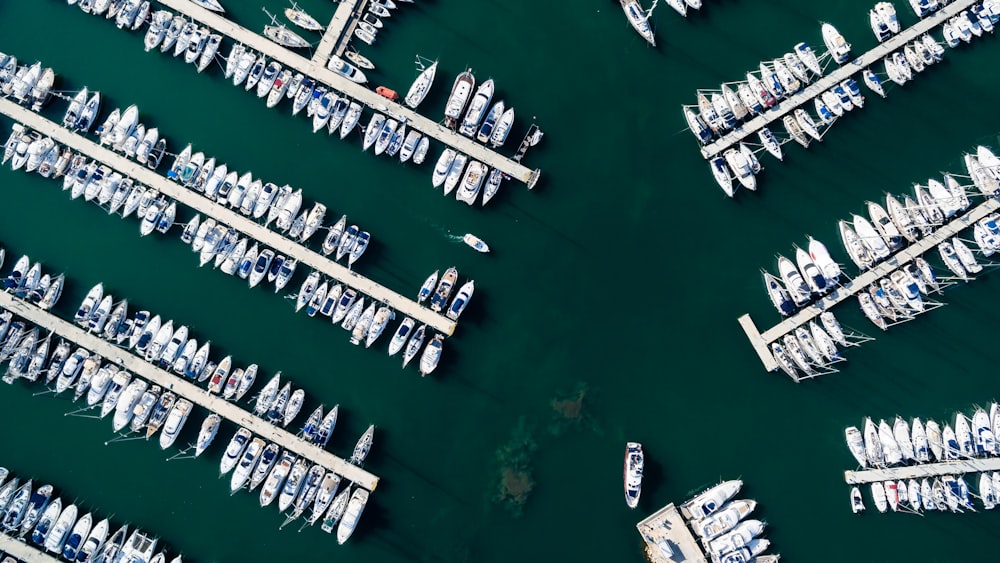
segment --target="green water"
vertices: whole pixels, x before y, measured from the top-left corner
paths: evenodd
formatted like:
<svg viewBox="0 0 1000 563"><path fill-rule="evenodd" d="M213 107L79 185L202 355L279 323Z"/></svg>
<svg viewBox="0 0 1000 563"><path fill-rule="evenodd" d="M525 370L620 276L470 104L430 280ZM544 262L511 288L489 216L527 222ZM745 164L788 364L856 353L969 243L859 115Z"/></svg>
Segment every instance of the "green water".
<svg viewBox="0 0 1000 563"><path fill-rule="evenodd" d="M23 252L71 278L58 312L67 316L94 283L192 329L199 339L212 338L214 353L260 364L265 375L281 370L309 392L304 413L320 402L341 405L342 417L329 447L344 457L369 422L380 428L366 468L383 478L352 540L343 548L317 529L278 528L283 518L273 509L259 509L256 494L228 496L228 481L217 479L217 463L232 426L201 459L164 462L168 454L143 441L111 443L110 422L63 416L72 406L19 384L0 393L2 465L48 482L89 508L153 531L192 561L639 561L643 545L633 525L645 515L723 478L743 478L775 551L789 561L969 561L994 559L995 514L852 515L841 472L853 466L841 429L866 417L944 417L995 397L995 274L946 292L948 306L851 351L842 373L796 385L782 375L765 374L734 319L749 311L762 329L778 320L760 286L758 270L811 234L825 241L844 263L835 223L887 191L900 192L942 170L961 171L960 154L980 143L998 145L996 42L990 37L953 52L913 82L847 117L808 151L789 145L784 165L765 155L759 191L729 201L715 185L678 110L701 89L734 79L803 40L820 47L819 20L835 23L859 54L873 45L864 2L709 2L686 22L661 5L654 17L660 48L650 49L631 31L615 2L572 3L424 1L398 9L375 47L361 50L378 65L372 80L404 92L412 78L414 53L442 61L437 84L421 110L438 117L452 79L467 66L497 81L497 96L518 109L513 146L535 116L547 136L524 160L544 173L534 192L509 182L486 210L443 199L429 184L435 148L423 168L377 160L352 143L310 133L310 124L225 83L218 67L200 75L177 59L142 50L142 38L55 0L20 1L0 5L0 50L55 68L59 90L100 89L105 109L137 103L143 123L157 125L175 148L187 142L241 171L296 187L371 231L375 240L357 270L403 293L414 293L429 271L453 265L477 281L477 292L433 377L422 379L378 350L355 349L342 331L293 312L291 302L206 268L174 237L138 237L138 226L68 197L55 182L7 170L0 177L6 197L0 209L0 239L11 261ZM621 457L625 440L644 442L648 467L640 509L630 512L622 500ZM516 459L534 483L520 516L495 501L498 475ZM231 17L254 30L268 22L257 2L228 0ZM454 239L469 230L487 240L495 252L481 257ZM874 332L852 304L836 310L843 324ZM554 410L553 401L583 397L579 421ZM329 19L335 6L321 0L299 2L319 20ZM193 416L179 442L194 440L203 412ZM903 2L896 3L905 26L915 19ZM66 105L56 100L45 113L58 119Z"/></svg>

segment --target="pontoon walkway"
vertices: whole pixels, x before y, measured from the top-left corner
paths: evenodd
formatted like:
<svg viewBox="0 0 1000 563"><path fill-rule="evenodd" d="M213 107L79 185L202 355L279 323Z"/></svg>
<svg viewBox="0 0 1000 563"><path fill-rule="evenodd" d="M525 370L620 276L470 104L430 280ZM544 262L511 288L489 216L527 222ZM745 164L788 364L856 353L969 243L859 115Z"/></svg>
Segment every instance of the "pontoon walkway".
<svg viewBox="0 0 1000 563"><path fill-rule="evenodd" d="M245 427L258 436L268 441L277 443L283 448L324 467L369 490L374 490L380 481L378 477L279 427L273 425L219 396L214 395L182 378L158 368L132 353L91 334L74 324L4 292L0 292L0 307L8 310L39 327L46 329L94 353L100 354L106 361L114 362L135 375L169 390L193 403L219 415L237 425Z"/></svg>
<svg viewBox="0 0 1000 563"><path fill-rule="evenodd" d="M162 4L245 45L255 51L262 53L285 66L328 85L373 109L405 123L411 128L440 141L464 154L532 187L538 179L541 170L532 170L425 117L407 107L392 101L359 84L353 82L327 69L325 61L310 60L291 51L254 32L242 27L223 17L198 6L187 0L157 0Z"/></svg>
<svg viewBox="0 0 1000 563"><path fill-rule="evenodd" d="M751 119L724 136L702 147L701 152L705 159L709 159L737 144L745 138L773 122L777 121L800 105L806 102L853 75L861 71L935 27L976 3L979 0L956 0L875 47L871 50L837 68L833 72L818 79L790 97L782 100L773 109Z"/></svg>
<svg viewBox="0 0 1000 563"><path fill-rule="evenodd" d="M425 307L279 234L232 210L212 201L198 193L182 187L140 164L95 143L86 137L73 133L51 121L3 97L0 101L0 112L74 150L105 164L140 183L149 186L206 216L213 217L220 223L233 227L248 237L272 248L277 253L296 258L302 264L310 267L387 305L446 335L452 335L457 323Z"/></svg>
<svg viewBox="0 0 1000 563"><path fill-rule="evenodd" d="M25 563L60 563L61 560L25 542L17 540L5 534L0 534L0 552L4 553L15 558L19 561Z"/></svg>
<svg viewBox="0 0 1000 563"><path fill-rule="evenodd" d="M341 55L353 34L354 27L362 12L368 0L341 0L330 22L324 31L323 37L317 47L311 60L314 64L325 65L332 54Z"/></svg>
<svg viewBox="0 0 1000 563"><path fill-rule="evenodd" d="M832 292L762 333L759 332L749 315L745 314L738 319L763 364L768 371L775 371L779 367L769 348L771 343L802 326L836 305L932 249L1000 208L1000 200L988 199L961 216L943 225L928 236L920 239L849 281L840 285Z"/></svg>
<svg viewBox="0 0 1000 563"><path fill-rule="evenodd" d="M858 471L844 471L846 484L854 485L892 480L902 480L928 478L946 475L955 475L969 473L975 473L1000 470L1000 458L977 458L936 463L928 463L888 468L862 470Z"/></svg>

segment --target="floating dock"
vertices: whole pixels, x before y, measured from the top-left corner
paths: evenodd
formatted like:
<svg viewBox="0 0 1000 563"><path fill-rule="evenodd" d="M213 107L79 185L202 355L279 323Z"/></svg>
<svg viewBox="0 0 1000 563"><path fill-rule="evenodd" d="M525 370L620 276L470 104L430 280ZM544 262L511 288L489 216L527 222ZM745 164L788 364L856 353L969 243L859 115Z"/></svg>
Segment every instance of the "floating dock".
<svg viewBox="0 0 1000 563"><path fill-rule="evenodd" d="M748 136L777 121L797 107L866 68L923 34L976 3L979 0L957 0L924 18L860 56L844 64L831 73L821 77L790 97L782 99L774 108L743 123L727 134L701 147L701 154L706 159L710 159L737 144Z"/></svg>
<svg viewBox="0 0 1000 563"><path fill-rule="evenodd" d="M74 150L105 164L140 183L154 188L163 194L221 223L234 228L250 238L270 247L278 253L295 258L302 264L357 290L386 305L425 324L446 335L453 334L457 323L351 270L332 260L269 229L231 209L212 201L196 192L185 188L148 168L63 127L3 97L0 101L0 112Z"/></svg>
<svg viewBox="0 0 1000 563"><path fill-rule="evenodd" d="M19 541L5 534L0 533L0 552L10 556L4 558L2 563L6 563L12 557L21 562L26 563L59 563L61 560L34 546L22 541Z"/></svg>
<svg viewBox="0 0 1000 563"><path fill-rule="evenodd" d="M849 470L844 472L845 482L850 485L855 485L893 480L902 480L928 478L949 475L995 471L1000 471L1000 458L975 458L935 463L927 463L905 466L855 471Z"/></svg>
<svg viewBox="0 0 1000 563"><path fill-rule="evenodd" d="M325 65L332 54L341 55L352 37L354 29L368 0L340 0L333 16L330 22L324 31L323 37L317 47L311 60L314 64Z"/></svg>
<svg viewBox="0 0 1000 563"><path fill-rule="evenodd" d="M711 563L710 559L705 555L697 541L685 522L675 504L671 503L637 523L636 527L646 543L646 554L650 561L657 563L670 563L674 562L695 563Z"/></svg>
<svg viewBox="0 0 1000 563"><path fill-rule="evenodd" d="M654 563L711 563L711 559L707 557L674 503L671 503L637 523L636 527L646 544L646 555L648 560ZM753 560L757 563L777 563L781 555L759 555Z"/></svg>
<svg viewBox="0 0 1000 563"><path fill-rule="evenodd" d="M94 353L100 354L105 360L119 365L133 374L174 393L210 411L268 441L273 442L305 459L320 465L369 490L375 490L380 478L313 444L303 440L283 428L273 425L234 404L195 385L187 380L160 369L128 351L108 342L72 323L14 297L6 292L0 292L0 306L34 325L45 329Z"/></svg>
<svg viewBox="0 0 1000 563"><path fill-rule="evenodd" d="M738 319L758 356L768 371L775 371L779 367L769 348L771 343L818 317L821 313L830 309L882 278L936 247L1000 208L1000 201L990 198L961 216L943 225L929 235L918 240L854 278L836 287L834 291L826 295L762 333L759 332L749 315L745 314ZM798 382L808 377L794 377Z"/></svg>
<svg viewBox="0 0 1000 563"><path fill-rule="evenodd" d="M532 170L408 108L376 93L363 85L355 83L326 68L326 61L311 60L299 55L284 47L221 16L194 4L188 0L159 0L159 3L248 47L280 63L285 67L311 77L345 94L372 109L404 123L409 127L441 142L464 154L532 187L540 175L540 170Z"/></svg>

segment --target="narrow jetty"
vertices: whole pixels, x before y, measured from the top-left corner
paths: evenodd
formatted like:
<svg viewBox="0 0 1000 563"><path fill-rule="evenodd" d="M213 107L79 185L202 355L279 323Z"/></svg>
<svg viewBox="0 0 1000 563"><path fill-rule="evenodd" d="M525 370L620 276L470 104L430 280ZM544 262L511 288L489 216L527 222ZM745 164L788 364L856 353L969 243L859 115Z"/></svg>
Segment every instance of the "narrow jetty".
<svg viewBox="0 0 1000 563"><path fill-rule="evenodd" d="M25 563L59 563L61 560L49 554L26 542L19 541L5 534L0 534L0 552L16 558L16 560ZM7 557L2 562L6 563Z"/></svg>
<svg viewBox="0 0 1000 563"><path fill-rule="evenodd" d="M65 128L3 97L0 101L0 112L70 148L100 162L141 183L154 188L163 194L223 224L233 227L251 239L259 241L281 254L295 258L302 264L306 265L389 306L446 335L453 334L457 323L349 269L334 261L267 228L231 209L212 201L198 193L180 186L146 167Z"/></svg>
<svg viewBox="0 0 1000 563"><path fill-rule="evenodd" d="M844 472L846 484L855 485L893 480L902 480L928 478L946 475L953 475L994 471L1000 471L1000 458L976 458L935 463L927 463L905 466L855 471L849 470Z"/></svg>
<svg viewBox="0 0 1000 563"><path fill-rule="evenodd" d="M367 3L367 0L341 0L330 22L324 31L323 37L317 47L311 60L314 64L325 65L332 54L340 55L344 52L363 9Z"/></svg>
<svg viewBox="0 0 1000 563"><path fill-rule="evenodd" d="M929 235L916 241L853 279L841 284L832 292L762 333L758 331L748 313L739 317L739 322L768 372L778 369L778 365L769 348L771 343L818 317L822 312L826 311L934 248L939 244L951 238L988 215L1000 209L1000 201L990 198L961 216L942 226ZM796 382L803 378L795 377Z"/></svg>
<svg viewBox="0 0 1000 563"><path fill-rule="evenodd" d="M273 442L305 459L320 465L369 490L375 490L380 478L311 443L305 441L284 429L271 424L234 404L166 371L160 369L133 354L86 331L72 323L21 300L5 292L0 292L0 306L28 321L101 356L106 360L117 364L135 375L171 391L197 405L217 414L235 424L244 427L265 440Z"/></svg>
<svg viewBox="0 0 1000 563"><path fill-rule="evenodd" d="M460 152L532 187L541 174L539 170L532 170L416 112L338 74L326 68L326 61L311 60L299 55L284 47L219 15L198 6L188 0L159 0L160 4L172 9L280 63L285 67L309 76L342 92L377 112L383 113Z"/></svg>
<svg viewBox="0 0 1000 563"><path fill-rule="evenodd" d="M853 75L861 71L925 33L975 4L979 0L957 0L924 18L860 56L842 65L831 73L821 77L790 97L783 99L772 109L742 124L729 133L702 147L701 153L705 159L709 159L737 144L745 138L784 116L799 106Z"/></svg>

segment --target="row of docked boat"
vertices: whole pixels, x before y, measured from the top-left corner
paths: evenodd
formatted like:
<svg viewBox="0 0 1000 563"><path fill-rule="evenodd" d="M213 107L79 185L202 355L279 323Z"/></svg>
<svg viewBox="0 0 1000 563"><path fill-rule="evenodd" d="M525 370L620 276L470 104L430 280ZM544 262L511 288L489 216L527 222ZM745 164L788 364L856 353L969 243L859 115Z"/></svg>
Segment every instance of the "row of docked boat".
<svg viewBox="0 0 1000 563"><path fill-rule="evenodd" d="M697 92L697 102L695 106L684 106L683 111L689 128L702 144L706 144L730 131L741 123L776 107L782 99L792 95L823 74L823 68L820 59L806 42L796 44L793 50L772 61L760 61L759 72L752 71L746 72L746 82L724 83L717 92Z"/></svg>
<svg viewBox="0 0 1000 563"><path fill-rule="evenodd" d="M824 311L819 317L820 321L810 320L807 326L801 326L771 343L771 351L780 369L795 380L800 380L799 371L807 378L818 375L831 364L843 360L837 346L849 346L850 342L839 322L831 311Z"/></svg>
<svg viewBox="0 0 1000 563"><path fill-rule="evenodd" d="M65 275L59 274L54 276L43 272L41 262L32 262L28 255L22 255L14 264L13 270L2 281L4 291L26 300L44 310L50 310L58 301L62 294ZM6 250L0 246L0 269L3 266L6 254Z"/></svg>
<svg viewBox="0 0 1000 563"><path fill-rule="evenodd" d="M963 43L969 43L975 38L981 37L984 33L993 33L995 26L1000 19L1000 2L995 1L991 2L987 1L975 5L948 20L942 27L944 39L948 46L954 48Z"/></svg>
<svg viewBox="0 0 1000 563"><path fill-rule="evenodd" d="M919 418L913 418L911 423L897 415L892 425L881 419L877 425L869 417L864 420L863 431L853 425L845 429L845 437L849 451L862 468L876 468L915 463L933 463L981 457L1000 457L1000 444L997 437L1000 433L1000 407L993 401L988 410L977 406L971 418L960 412L956 412L953 426L946 420L943 425L929 418L925 423Z"/></svg>
<svg viewBox="0 0 1000 563"><path fill-rule="evenodd" d="M278 444L253 435L249 429L242 427L234 434L227 446L220 462L220 477L232 472L230 479L231 495L242 489L253 492L260 486L259 505L265 508L276 501L279 511L287 514L287 523L302 516L309 526L321 521L321 529L330 534L336 526L338 543L342 544L352 535L368 499L369 491L348 481L341 491L343 478L335 472L281 448ZM358 441L350 462L360 465L368 455L373 441L374 425L370 425Z"/></svg>
<svg viewBox="0 0 1000 563"><path fill-rule="evenodd" d="M160 138L158 128L152 127L148 128L143 124L138 122L138 108L133 103L123 111L119 108L114 109L95 131L101 145L106 146L131 158L153 170L157 169L166 151L166 139ZM85 135L88 131L86 119L77 118L74 125L74 116L85 114L88 107L92 107L96 115L99 110L100 93L89 94L89 90L85 87L72 98L63 120L64 126ZM94 99L96 103L90 104Z"/></svg>
<svg viewBox="0 0 1000 563"><path fill-rule="evenodd" d="M870 485L870 493L877 510L882 513L890 510L894 512L900 511L918 513L925 511L939 511L964 512L968 510L975 512L975 508L970 498L970 489L962 475L945 475L940 477L891 481L875 482ZM977 496L985 509L991 510L997 506L1000 493L1000 472L981 472L979 476ZM858 487L851 487L851 502L852 510L855 514L864 512L865 507L861 491Z"/></svg>
<svg viewBox="0 0 1000 563"><path fill-rule="evenodd" d="M177 204L156 190L139 184L95 160L89 161L83 155L72 152L68 147L62 147L50 139L15 122L5 145L4 158L9 154L14 171L23 168L28 172L36 172L47 178L63 178L63 190L69 191L71 198L76 199L82 196L85 201L92 201L110 213L119 213L125 218L135 213L140 220L140 233L143 237L155 231L166 233L174 224L177 208Z"/></svg>
<svg viewBox="0 0 1000 563"><path fill-rule="evenodd" d="M385 21L389 21L394 11L397 7L396 3L392 0L373 0L366 4L364 13L359 15L354 31L354 37L369 45L373 45L376 41L379 32L383 30ZM399 0L402 2L408 2L412 3L413 0Z"/></svg>
<svg viewBox="0 0 1000 563"><path fill-rule="evenodd" d="M503 180L508 177L500 170L496 169L490 170L488 166L481 162L471 159L466 155L451 148L446 148L439 157L435 166L432 177L432 185L436 188L443 187L443 195L447 196L457 189L456 199L472 206L482 193L481 205L485 206L497 193Z"/></svg>
<svg viewBox="0 0 1000 563"><path fill-rule="evenodd" d="M476 87L476 80L470 68L457 76L445 108L445 125L452 128L457 127L461 134L483 143L489 143L492 148L497 149L505 143L512 127L515 113L513 107L507 107L502 99L492 104L494 93L494 82L492 77Z"/></svg>
<svg viewBox="0 0 1000 563"><path fill-rule="evenodd" d="M796 263L781 255L777 255L777 267L780 278L765 270L761 270L766 291L774 306L782 316L788 316L798 309L807 305L814 298L826 294L838 285L841 272L839 264L832 259L825 245L814 237L809 237L808 251L794 245Z"/></svg>
<svg viewBox="0 0 1000 563"><path fill-rule="evenodd" d="M183 58L185 63L194 65L199 73L208 68L215 60L222 41L222 36L207 27L199 26L194 22L172 14L165 10L159 10L152 14L149 27L144 36L144 47L147 52L158 49L163 53L170 53L176 58Z"/></svg>
<svg viewBox="0 0 1000 563"><path fill-rule="evenodd" d="M770 541L762 537L765 524L759 520L745 519L756 507L756 500L734 499L743 486L742 480L728 480L709 488L683 503L680 511L688 519L688 524L699 539L705 552L709 555L714 563L747 563L754 561L770 547Z"/></svg>
<svg viewBox="0 0 1000 563"><path fill-rule="evenodd" d="M115 531L110 520L92 512L87 512L68 497L56 495L52 484L40 484L30 478L23 480L4 467L0 467L0 532L22 541L43 553L52 553L52 558L81 563L116 562L145 563L164 563L169 560L159 539L136 528L131 530L126 523ZM181 554L169 559L170 563L182 563Z"/></svg>
<svg viewBox="0 0 1000 563"><path fill-rule="evenodd" d="M69 386L76 386L76 399L89 384L88 403L96 406L100 401L102 418L114 411L114 429L119 432L127 426L147 439L162 427L159 441L162 449L172 446L194 406L189 401L148 383L108 364L102 367L100 358L79 347L72 355L68 355L69 345L63 340L53 357L48 373L59 372L56 393ZM313 510L307 521L311 524L323 517L324 529L329 532L342 515L348 522L338 530L338 540L343 544L361 512L355 514L350 511L350 493L335 501L334 496L341 477L316 466L306 473L304 460L298 460L289 452L282 452L276 444L267 445L259 438L254 439L248 430L241 429L227 447L220 463L220 473L224 474L235 468L231 481L232 492L244 487L254 488L267 480L261 495L262 507L279 496L283 511L294 502L296 518L309 507ZM329 439L337 420L338 406L325 415L319 406L312 414L301 433L302 438L323 447ZM287 403L289 409L301 407L302 391L288 394L288 384L278 392L279 375L275 375L257 398L257 406L271 404L270 409L280 408ZM218 432L222 417L212 412L202 423L194 449L194 455L199 456L208 448ZM358 441L351 459L352 463L361 464L371 448L374 426L370 426ZM10 312L4 312L2 326L4 347L10 339L19 340L18 320L10 324ZM80 378L67 385L62 383L67 374L82 371ZM4 503L4 494L0 488L0 504ZM295 465L289 475L287 466ZM79 541L69 543L79 547Z"/></svg>
<svg viewBox="0 0 1000 563"><path fill-rule="evenodd" d="M921 72L926 68L942 60L945 50L941 45L928 34L924 34L899 50L889 54L883 60L884 71L887 77L894 83L901 86L913 79L915 73ZM872 85L866 77L866 84ZM879 91L880 95L884 95L883 91Z"/></svg>
<svg viewBox="0 0 1000 563"><path fill-rule="evenodd" d="M55 74L52 68L42 68L41 61L30 65L19 66L16 56L0 53L0 91L5 97L9 97L20 104L30 107L34 111L40 111L51 96L52 88L55 78Z"/></svg>

